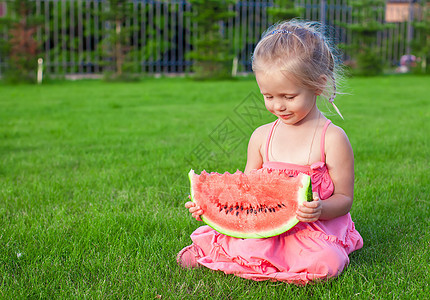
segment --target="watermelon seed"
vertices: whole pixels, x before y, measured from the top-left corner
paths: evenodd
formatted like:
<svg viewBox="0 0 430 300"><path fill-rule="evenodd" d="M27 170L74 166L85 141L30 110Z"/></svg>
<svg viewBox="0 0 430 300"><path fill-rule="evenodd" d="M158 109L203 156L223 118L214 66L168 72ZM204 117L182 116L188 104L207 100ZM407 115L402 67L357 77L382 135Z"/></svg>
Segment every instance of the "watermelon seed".
<svg viewBox="0 0 430 300"><path fill-rule="evenodd" d="M247 214L249 214L249 209L245 210L247 211Z"/></svg>
<svg viewBox="0 0 430 300"><path fill-rule="evenodd" d="M229 211L227 210L225 210L226 215L227 215Z"/></svg>
<svg viewBox="0 0 430 300"><path fill-rule="evenodd" d="M237 211L239 208L238 204L235 208Z"/></svg>
<svg viewBox="0 0 430 300"><path fill-rule="evenodd" d="M233 207L230 207L229 212L232 212L233 211Z"/></svg>
<svg viewBox="0 0 430 300"><path fill-rule="evenodd" d="M265 208L265 213L267 213L267 208Z"/></svg>
<svg viewBox="0 0 430 300"><path fill-rule="evenodd" d="M223 209L223 208L222 206L219 210L220 213Z"/></svg>
<svg viewBox="0 0 430 300"><path fill-rule="evenodd" d="M245 210L244 209L243 206L240 207L241 211Z"/></svg>
<svg viewBox="0 0 430 300"><path fill-rule="evenodd" d="M286 207L286 205L282 203L281 202L282 206Z"/></svg>
<svg viewBox="0 0 430 300"><path fill-rule="evenodd" d="M257 210L255 208L254 213L255 214L257 214Z"/></svg>
<svg viewBox="0 0 430 300"><path fill-rule="evenodd" d="M239 212L236 212L236 216L240 215L239 214Z"/></svg>
<svg viewBox="0 0 430 300"><path fill-rule="evenodd" d="M282 206L280 204L276 205L280 208L282 208Z"/></svg>
<svg viewBox="0 0 430 300"><path fill-rule="evenodd" d="M269 212L272 212L272 208L269 208Z"/></svg>
<svg viewBox="0 0 430 300"><path fill-rule="evenodd" d="M253 213L253 208L250 208L250 212Z"/></svg>

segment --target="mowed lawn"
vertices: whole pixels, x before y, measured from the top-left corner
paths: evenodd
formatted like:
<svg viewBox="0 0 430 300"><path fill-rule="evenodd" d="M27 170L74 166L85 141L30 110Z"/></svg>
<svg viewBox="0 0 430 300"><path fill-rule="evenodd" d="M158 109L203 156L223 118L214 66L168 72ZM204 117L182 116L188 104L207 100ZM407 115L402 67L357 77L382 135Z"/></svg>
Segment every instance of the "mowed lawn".
<svg viewBox="0 0 430 300"><path fill-rule="evenodd" d="M332 112L327 112L332 121L346 130L354 149L356 176L355 199L351 214L358 230L364 238L364 248L350 255L351 263L340 277L328 282L300 287L277 282L254 282L206 269L182 270L175 263L176 252L191 242L189 236L202 223L193 220L184 207L189 191L187 174L190 169L224 172L244 169L248 139L254 128L274 119L264 109L257 85L252 77L235 81L197 82L183 78L145 79L138 83L110 83L98 81L57 82L39 86L0 86L0 299L104 298L165 299L423 299L429 296L430 266L430 171L430 77L389 76L385 77L349 79L344 93L335 100L345 118L344 122Z"/></svg>

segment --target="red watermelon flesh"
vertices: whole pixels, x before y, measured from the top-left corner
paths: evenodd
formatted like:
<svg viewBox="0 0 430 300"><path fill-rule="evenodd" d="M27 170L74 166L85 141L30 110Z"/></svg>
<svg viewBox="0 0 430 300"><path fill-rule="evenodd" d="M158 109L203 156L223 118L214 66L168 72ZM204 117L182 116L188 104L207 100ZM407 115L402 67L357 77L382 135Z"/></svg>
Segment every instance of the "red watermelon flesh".
<svg viewBox="0 0 430 300"><path fill-rule="evenodd" d="M295 177L291 177L281 170L258 169L247 175L238 170L235 174L226 173L222 174L213 172L208 174L205 170L198 176L192 169L189 173L191 188L191 199L204 210L202 220L214 229L223 234L239 238L264 238L278 235L292 228L299 222L296 217L296 212L298 205L305 201L312 201L312 190L309 176L301 173Z"/></svg>

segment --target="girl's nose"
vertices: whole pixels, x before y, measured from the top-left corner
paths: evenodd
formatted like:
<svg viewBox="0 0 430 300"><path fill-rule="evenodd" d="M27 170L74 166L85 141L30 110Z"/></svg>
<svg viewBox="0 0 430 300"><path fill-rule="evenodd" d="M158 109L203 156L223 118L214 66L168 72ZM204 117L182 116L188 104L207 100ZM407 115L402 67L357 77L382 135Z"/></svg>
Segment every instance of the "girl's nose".
<svg viewBox="0 0 430 300"><path fill-rule="evenodd" d="M286 108L284 101L281 100L283 99L277 99L274 104L274 106L275 110L280 111L284 111Z"/></svg>

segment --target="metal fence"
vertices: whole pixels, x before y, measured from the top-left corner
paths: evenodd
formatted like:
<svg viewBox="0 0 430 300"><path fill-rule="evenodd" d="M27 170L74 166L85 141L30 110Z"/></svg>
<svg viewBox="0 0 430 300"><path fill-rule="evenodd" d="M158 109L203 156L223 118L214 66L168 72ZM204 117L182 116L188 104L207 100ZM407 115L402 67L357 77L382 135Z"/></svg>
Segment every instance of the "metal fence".
<svg viewBox="0 0 430 300"><path fill-rule="evenodd" d="M108 8L108 0L34 0L36 4L36 14L42 16L45 21L36 34L42 50L41 56L44 60L45 73L54 74L101 74L104 70L108 59L103 52L103 44L112 25L108 22L102 20L101 16ZM196 35L196 25L191 20L189 14L194 11L189 2L178 0L161 1L149 0L130 0L134 11L122 26L132 28L129 38L129 50L127 56L130 72L150 74L185 73L190 71L193 62L186 55L192 50ZM251 52L264 30L274 22L266 9L274 5L273 1L261 1L237 1L235 5L230 5L229 10L234 12L236 16L221 24L222 34L230 40L231 51L238 60L238 72L251 72L250 63ZM304 8L303 19L316 20L334 26L333 37L337 42L350 43L354 37L346 30L338 26L339 22L353 22L352 8L348 5L346 0L298 0L295 5ZM392 66L397 64L401 56L410 52L408 42L411 38L409 18L401 17L394 20L392 28L379 32L375 46L381 49L381 60ZM387 11L384 5L379 16L379 21L384 23L387 19ZM4 60L0 58L0 75L5 66ZM398 15L404 16L404 8L399 8ZM348 60L348 52L344 57Z"/></svg>

